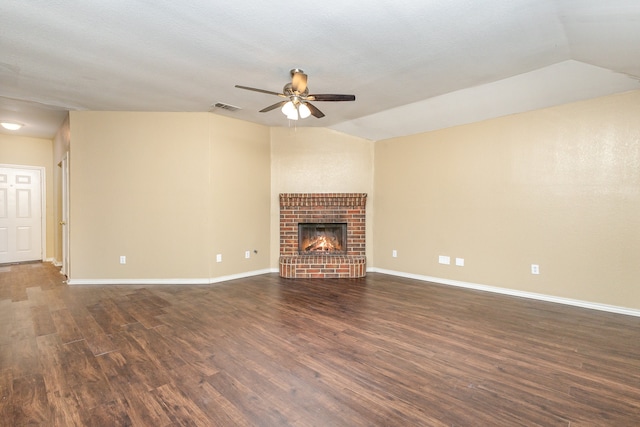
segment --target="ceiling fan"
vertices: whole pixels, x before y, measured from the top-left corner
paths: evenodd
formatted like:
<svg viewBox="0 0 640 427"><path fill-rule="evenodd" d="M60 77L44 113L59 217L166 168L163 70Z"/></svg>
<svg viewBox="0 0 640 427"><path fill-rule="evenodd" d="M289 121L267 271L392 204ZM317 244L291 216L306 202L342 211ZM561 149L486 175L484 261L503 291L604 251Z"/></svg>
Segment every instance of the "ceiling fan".
<svg viewBox="0 0 640 427"><path fill-rule="evenodd" d="M286 84L283 88L282 93L238 85L234 85L237 88L275 95L285 99L284 100L264 108L259 112L267 112L281 107L283 113L291 120L295 120L308 117L312 115L317 118L321 118L325 116L319 109L308 101L355 101L355 95L332 94L309 94L309 89L307 86L307 75L300 69L293 69L290 71L291 77L291 82Z"/></svg>

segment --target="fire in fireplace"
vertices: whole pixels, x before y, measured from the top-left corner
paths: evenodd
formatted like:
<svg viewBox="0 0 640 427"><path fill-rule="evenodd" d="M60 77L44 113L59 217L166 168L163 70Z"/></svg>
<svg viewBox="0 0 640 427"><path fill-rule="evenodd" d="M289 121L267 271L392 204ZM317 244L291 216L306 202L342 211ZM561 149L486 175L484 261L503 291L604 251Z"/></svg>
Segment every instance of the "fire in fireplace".
<svg viewBox="0 0 640 427"><path fill-rule="evenodd" d="M314 255L320 253L334 255L341 255L346 253L347 249L346 245L347 237L347 223L298 223L298 247L300 255Z"/></svg>

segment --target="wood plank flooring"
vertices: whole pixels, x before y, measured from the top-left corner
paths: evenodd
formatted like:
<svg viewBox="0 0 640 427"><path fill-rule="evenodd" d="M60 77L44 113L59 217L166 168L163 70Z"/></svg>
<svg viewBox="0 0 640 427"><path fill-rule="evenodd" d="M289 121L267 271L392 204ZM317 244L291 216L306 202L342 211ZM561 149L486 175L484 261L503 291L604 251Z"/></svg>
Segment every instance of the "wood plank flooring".
<svg viewBox="0 0 640 427"><path fill-rule="evenodd" d="M361 279L291 280L271 274L206 286L67 286L56 268L46 263L0 266L0 425L7 426L550 426L640 426L640 318L443 286L378 274Z"/></svg>

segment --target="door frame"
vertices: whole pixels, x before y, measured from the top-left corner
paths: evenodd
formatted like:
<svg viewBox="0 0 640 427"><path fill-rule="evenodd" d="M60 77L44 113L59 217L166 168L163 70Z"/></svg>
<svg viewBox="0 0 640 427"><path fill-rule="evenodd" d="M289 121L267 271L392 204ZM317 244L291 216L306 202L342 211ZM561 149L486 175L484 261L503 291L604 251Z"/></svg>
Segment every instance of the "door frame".
<svg viewBox="0 0 640 427"><path fill-rule="evenodd" d="M46 215L47 211L46 200L46 168L41 166L21 165L0 163L0 168L6 168L26 170L35 170L39 172L40 176L40 207L41 227L40 250L40 260L44 262L46 259L46 237L47 233L46 226Z"/></svg>
<svg viewBox="0 0 640 427"><path fill-rule="evenodd" d="M60 222L62 227L61 233L62 237L62 262L61 273L68 277L69 277L70 268L69 249L69 239L70 235L69 230L69 158L69 152L66 152L63 157L60 163L62 180L61 181L62 188L61 195L61 201L62 205Z"/></svg>

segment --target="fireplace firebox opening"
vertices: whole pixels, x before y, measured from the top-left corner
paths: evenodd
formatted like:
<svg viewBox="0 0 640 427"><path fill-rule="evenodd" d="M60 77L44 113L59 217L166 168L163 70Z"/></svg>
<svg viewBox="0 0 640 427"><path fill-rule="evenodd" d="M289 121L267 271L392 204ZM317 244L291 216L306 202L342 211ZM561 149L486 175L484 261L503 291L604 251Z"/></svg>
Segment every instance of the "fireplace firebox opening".
<svg viewBox="0 0 640 427"><path fill-rule="evenodd" d="M301 255L316 255L320 254L327 255L344 255L347 251L347 223L298 223L298 253Z"/></svg>

